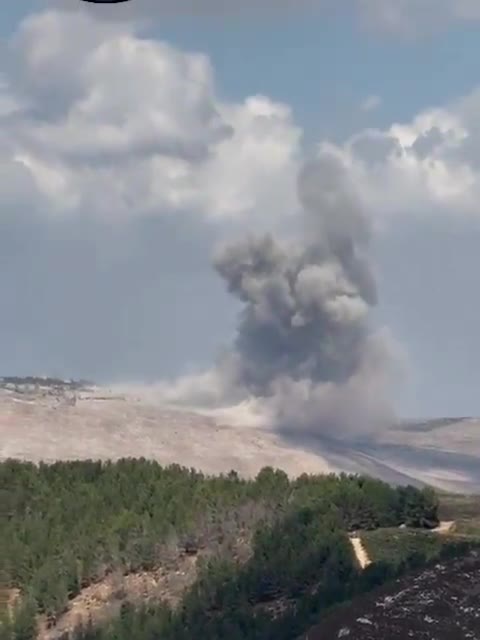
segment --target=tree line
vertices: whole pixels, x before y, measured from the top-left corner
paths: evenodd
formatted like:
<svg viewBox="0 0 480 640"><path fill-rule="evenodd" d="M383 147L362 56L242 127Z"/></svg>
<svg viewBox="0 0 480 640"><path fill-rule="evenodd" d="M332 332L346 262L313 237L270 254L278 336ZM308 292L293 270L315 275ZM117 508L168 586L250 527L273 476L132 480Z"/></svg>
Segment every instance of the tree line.
<svg viewBox="0 0 480 640"><path fill-rule="evenodd" d="M210 549L209 561L201 565L198 579L176 612L161 604L139 610L125 604L119 619L101 629L83 628L76 635L83 640L124 638L180 640L192 637L225 638L281 638L316 614L329 603L337 602L378 580L379 567L358 574L348 540L347 531L399 526L434 527L438 522L435 492L411 487L393 487L369 477L348 475L302 475L297 480L267 466L253 480L242 479L235 473L213 477L178 465L164 467L151 460L122 459L116 462L74 461L35 465L10 459L0 464L3 510L1 576L7 588L18 588L23 595L12 624L2 623L1 632L8 639L27 640L35 636L35 620L38 613L54 619L83 588L114 571L129 572L154 569L174 562L179 553ZM231 552L237 538L248 536L252 553L243 564L233 561ZM282 603L283 615L275 618L268 606L271 602Z"/></svg>

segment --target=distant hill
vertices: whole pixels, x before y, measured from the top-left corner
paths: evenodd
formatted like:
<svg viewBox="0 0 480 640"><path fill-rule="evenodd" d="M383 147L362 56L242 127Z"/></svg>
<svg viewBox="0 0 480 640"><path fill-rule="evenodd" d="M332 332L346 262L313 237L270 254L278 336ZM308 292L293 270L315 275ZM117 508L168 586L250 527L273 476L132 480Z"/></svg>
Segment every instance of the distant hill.
<svg viewBox="0 0 480 640"><path fill-rule="evenodd" d="M253 476L265 465L283 469L293 477L305 472L312 473L334 472L367 473L393 483L435 486L444 490L465 493L480 492L480 420L473 418L450 418L404 423L380 433L374 440L345 443L319 438L313 439L302 436L285 438L274 432L249 426L227 424L212 417L159 405L151 393L124 392L96 386L84 381L66 381L50 378L25 378L5 377L0 379L0 459L11 457L32 461L87 458L114 459L126 456L153 458L164 464L179 463L213 473L227 472L233 469L247 477Z"/></svg>

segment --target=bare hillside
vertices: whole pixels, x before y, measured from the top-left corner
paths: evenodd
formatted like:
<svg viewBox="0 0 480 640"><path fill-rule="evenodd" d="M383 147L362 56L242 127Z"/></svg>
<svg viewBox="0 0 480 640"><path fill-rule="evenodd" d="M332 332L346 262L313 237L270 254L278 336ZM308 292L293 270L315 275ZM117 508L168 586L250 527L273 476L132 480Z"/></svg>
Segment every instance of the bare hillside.
<svg viewBox="0 0 480 640"><path fill-rule="evenodd" d="M315 453L295 449L275 433L217 424L213 419L192 413L165 409L134 396L115 395L104 389L85 390L75 394L29 388L21 391L0 390L0 458L12 457L34 461L65 459L140 457L153 458L164 464L177 463L189 467L195 467L209 473L227 472L233 469L247 476L254 474L263 466L270 465L281 468L294 476L305 471L311 473L333 470L324 459Z"/></svg>
<svg viewBox="0 0 480 640"><path fill-rule="evenodd" d="M346 444L326 439L285 436L268 430L249 426L227 424L211 417L160 406L146 395L119 394L107 389L54 381L43 382L32 379L25 383L0 381L0 459L11 457L34 461L65 459L140 457L153 458L164 464L176 463L197 468L209 473L227 472L233 469L249 477L268 465L283 469L290 475L339 471L368 473L394 483L430 484L446 490L471 493L480 491L480 421L476 419L448 419L401 425L385 431L374 440Z"/></svg>

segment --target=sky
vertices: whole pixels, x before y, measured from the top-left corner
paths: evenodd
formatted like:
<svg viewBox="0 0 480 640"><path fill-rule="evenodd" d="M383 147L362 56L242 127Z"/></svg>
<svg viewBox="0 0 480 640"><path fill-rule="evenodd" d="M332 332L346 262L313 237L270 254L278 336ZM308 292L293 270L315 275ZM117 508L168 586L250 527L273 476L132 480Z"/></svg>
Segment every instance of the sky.
<svg viewBox="0 0 480 640"><path fill-rule="evenodd" d="M396 387L394 400L401 416L480 415L478 387L480 360L478 274L480 266L480 152L478 63L480 12L474 0L345 0L335 6L327 0L267 1L261 11L257 3L208 0L199 11L187 0L137 0L111 7L86 7L78 0L27 0L0 5L1 65L0 70L0 290L2 294L0 341L2 373L85 377L101 382L154 381L206 368L233 339L241 306L212 268L212 254L222 241L253 232L295 233L298 207L297 178L304 161L326 150L341 163L372 228L370 258L378 285L378 302L371 315L372 326L388 329L405 356L405 381Z"/></svg>

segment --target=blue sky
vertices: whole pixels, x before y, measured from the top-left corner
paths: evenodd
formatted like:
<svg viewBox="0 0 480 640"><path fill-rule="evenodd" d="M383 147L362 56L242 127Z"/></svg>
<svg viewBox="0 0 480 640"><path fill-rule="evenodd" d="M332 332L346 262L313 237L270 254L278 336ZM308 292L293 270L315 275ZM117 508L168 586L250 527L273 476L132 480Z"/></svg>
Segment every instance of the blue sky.
<svg viewBox="0 0 480 640"><path fill-rule="evenodd" d="M229 97L239 98L256 93L263 93L292 105L298 118L310 133L318 135L344 136L366 125L385 126L396 120L408 120L422 108L447 102L470 91L476 80L478 48L478 23L454 25L439 34L428 34L413 38L396 37L379 32L373 34L365 30L354 17L345 12L338 15L295 14L254 21L250 19L212 19L188 16L164 18L147 31L154 37L165 40L183 49L205 52L212 58L220 89ZM22 18L27 16L43 4L40 0L25 0L21 3L5 3L0 10L0 33L5 37L14 30ZM369 95L382 96L383 107L374 114L359 113L358 104Z"/></svg>
<svg viewBox="0 0 480 640"><path fill-rule="evenodd" d="M168 43L177 52L200 52L209 57L214 76L215 100L241 106L247 97L261 94L275 103L290 105L294 125L302 131L302 143L309 154L321 141L330 140L345 155L350 136L363 134L371 145L370 128L388 142L404 135L390 129L397 122L411 130L416 117L433 107L444 111L435 117L432 127L459 120L472 142L468 147L447 142L431 157L442 164L444 185L457 184L461 170L472 174L468 186L446 197L437 183L412 178L407 160L400 168L392 161L386 174L379 174L369 156L352 156L355 185L365 186L365 202L380 209L371 215L386 227L374 237L372 256L380 289L379 306L373 313L373 323L387 325L409 355L411 372L405 387L397 390L395 399L401 414L412 416L480 414L480 400L477 393L480 356L478 283L480 226L475 204L480 143L476 147L475 97L468 98L478 85L479 21L447 19L439 32L423 27L414 38L378 25L367 28L351 10L335 14L300 12L284 17L275 12L261 17L252 12L242 17L158 16L141 37ZM210 269L210 252L223 227L208 221L201 229L196 222L176 230L176 255L188 250L189 259L169 273L157 260L155 247L146 242L145 222L135 222L136 249L128 246L119 263L112 259L105 268L105 282L84 299L99 305L101 320L97 327L94 317L82 319L95 347L90 352L87 339L77 350L71 346L72 336L53 330L47 305L41 313L42 330L36 333L26 317L36 296L25 297L16 310L12 307L0 329L0 349L4 351L4 365L25 373L32 368L55 374L94 377L101 379L142 378L150 380L183 372L190 367L207 365L234 331L238 305L231 301ZM33 130L32 121L17 121L5 145L6 153L21 140L36 180L47 179L38 164L53 159L49 140ZM47 105L38 75L58 67L28 68L31 59L16 51L22 73L7 68L9 89L14 97L27 95L48 122ZM19 27L22 19L56 3L23 2L1 4L0 33L5 44ZM44 231L45 247L35 246L44 267L44 282L50 280L48 256L56 252L56 242L74 242L67 215L61 223L49 221ZM108 224L89 219L78 233L79 266L93 245L104 255L103 240L108 244ZM111 316L111 307L123 300L125 282L131 280L131 290L138 287L133 273L143 285L134 292L138 311ZM69 185L72 169L65 164L64 181L75 197L100 210L99 199L92 200L90 182ZM52 89L74 101L78 86L59 68ZM27 286L29 275L21 272L24 255L11 250L5 267ZM41 291L42 300L55 300L55 313L79 331L78 316L69 315L53 292ZM42 197L58 199L45 206L63 211L68 193L47 185ZM94 48L113 37L98 20L98 34L91 36ZM71 65L86 56L81 39L72 50ZM379 98L378 106L368 110L361 106L371 95ZM7 237L15 237L12 220L2 220ZM22 198L8 192L7 204L16 207ZM151 303L154 290L163 290L162 303ZM200 145L204 143L200 126L191 133ZM292 122L282 121L281 137L291 130ZM31 37L41 40L41 30L52 26L41 24ZM78 14L72 12L64 29L71 29ZM152 336L160 331L162 337L152 352ZM68 281L57 285L68 300ZM91 268L89 276L102 283L98 270ZM22 251L33 253L23 234ZM187 113L182 126L190 127L193 116ZM50 168L60 172L60 154ZM78 289L87 292L88 286L78 277ZM12 278L3 277L0 284L9 288ZM76 279L73 259L69 282ZM80 27L93 32L93 21ZM115 166L124 166L120 157L112 159ZM6 291L4 299L14 300L14 293ZM256 212L244 222L248 230ZM167 234L160 221L157 234ZM208 175L205 190L214 188ZM164 278L150 275L160 268ZM114 274L122 273L122 281L114 281ZM262 191L261 203L271 202ZM193 176L195 186L205 177ZM171 91L184 91L173 83ZM105 303L105 290L112 299Z"/></svg>
<svg viewBox="0 0 480 640"><path fill-rule="evenodd" d="M288 19L278 18L268 23L253 24L244 20L239 23L232 20L210 24L205 20L175 21L173 25L153 30L154 35L172 42L183 48L207 52L213 60L219 84L228 95L237 98L254 93L264 93L292 105L298 118L312 135L345 136L366 125L385 126L394 121L408 120L422 108L449 101L469 91L477 73L478 27L456 27L441 35L407 40L366 33L354 20L344 16L312 17L307 15ZM380 95L384 101L381 109L373 114L359 113L358 105L369 95Z"/></svg>

